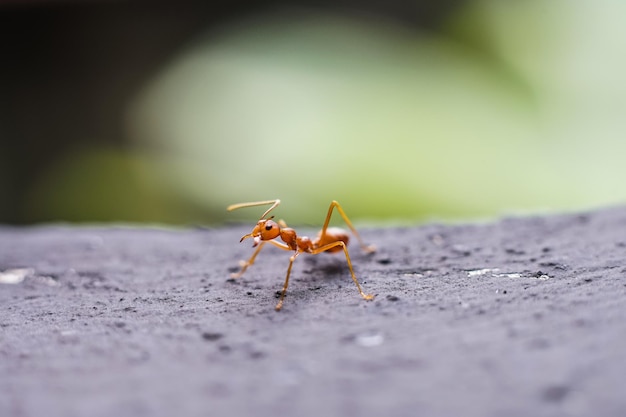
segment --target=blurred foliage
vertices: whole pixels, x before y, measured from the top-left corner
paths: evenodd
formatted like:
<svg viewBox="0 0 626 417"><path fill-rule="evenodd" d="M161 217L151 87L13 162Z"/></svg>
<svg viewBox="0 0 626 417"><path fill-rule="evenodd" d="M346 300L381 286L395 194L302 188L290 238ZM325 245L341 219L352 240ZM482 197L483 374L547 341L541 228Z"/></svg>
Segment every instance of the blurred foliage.
<svg viewBox="0 0 626 417"><path fill-rule="evenodd" d="M280 213L289 223L321 223L330 200L338 199L351 217L376 221L482 217L514 211L571 210L624 202L626 190L620 185L625 174L626 122L621 113L626 103L626 86L620 81L626 69L626 28L621 20L626 4L608 0L595 2L539 1L498 2L474 0L448 18L440 34L422 32L380 19L296 12L249 17L207 32L186 47L152 79L148 80L126 109L126 131L133 151L91 149L73 153L47 170L29 195L27 208L34 219L158 221L184 223L193 221L214 222L257 217L262 211L251 209L244 213L225 213L224 206L236 202L282 198Z"/></svg>
<svg viewBox="0 0 626 417"><path fill-rule="evenodd" d="M56 219L70 218L74 221L88 222L97 219L121 219L128 222L162 222L164 218L169 221L183 223L187 222L192 211L188 205L180 202L185 200L171 189L159 184L158 175L161 171L154 160L141 153L123 152L112 149L103 149L91 150L87 149L69 155L49 168L49 173L34 185L28 197L29 217L34 218L50 217ZM46 202L45 206L39 205L42 201Z"/></svg>

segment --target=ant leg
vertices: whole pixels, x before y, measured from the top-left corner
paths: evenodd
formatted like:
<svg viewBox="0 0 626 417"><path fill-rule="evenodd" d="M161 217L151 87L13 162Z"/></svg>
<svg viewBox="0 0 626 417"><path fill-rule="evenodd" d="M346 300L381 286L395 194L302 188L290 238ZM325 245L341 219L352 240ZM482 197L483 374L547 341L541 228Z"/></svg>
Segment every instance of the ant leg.
<svg viewBox="0 0 626 417"><path fill-rule="evenodd" d="M253 255L246 261L244 260L240 261L239 266L240 264L241 269L239 272L235 273L231 273L231 278L235 279L241 277L246 270L250 266L254 263L255 259L262 248L265 244L267 242L260 242L258 246L253 253Z"/></svg>
<svg viewBox="0 0 626 417"><path fill-rule="evenodd" d="M300 253L301 252L296 252L295 254L290 257L290 261L285 280L279 301L276 306L275 309L276 311L280 311L282 307L285 295L288 287L291 270L294 262L296 258Z"/></svg>
<svg viewBox="0 0 626 417"><path fill-rule="evenodd" d="M287 245L283 243L279 242L275 240L270 240L268 241L261 241L258 245L250 258L246 261L240 261L240 266L243 268L237 273L232 273L230 278L237 278L241 277L246 270L253 264L258 254L262 248L266 243L270 243L279 248L285 250L291 251L292 249Z"/></svg>
<svg viewBox="0 0 626 417"><path fill-rule="evenodd" d="M339 246L343 249L346 259L351 275L352 279L356 285L360 295L366 300L370 300L374 299L374 295L369 294L365 294L362 289L354 272L347 248L347 247L343 241L337 241L315 249L310 253L315 254L327 251L335 247Z"/></svg>
<svg viewBox="0 0 626 417"><path fill-rule="evenodd" d="M345 213L340 204L335 200L333 200L330 205L324 224L321 231L321 240L323 241L331 218L333 209L336 208L339 213L345 222L357 239L362 250L367 253L371 253L376 251L376 247L373 245L369 245L365 244L357 231L352 224L348 217Z"/></svg>

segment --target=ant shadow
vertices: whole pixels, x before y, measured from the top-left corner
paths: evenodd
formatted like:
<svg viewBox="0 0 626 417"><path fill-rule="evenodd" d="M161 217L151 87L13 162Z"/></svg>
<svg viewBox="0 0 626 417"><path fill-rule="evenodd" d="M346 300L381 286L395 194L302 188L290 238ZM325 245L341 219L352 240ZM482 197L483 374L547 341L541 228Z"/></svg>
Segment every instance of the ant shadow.
<svg viewBox="0 0 626 417"><path fill-rule="evenodd" d="M345 259L330 259L332 258L321 259L318 257L307 257L303 260L307 267L302 272L306 274L314 276L319 274L327 277L342 276L346 274L351 274Z"/></svg>

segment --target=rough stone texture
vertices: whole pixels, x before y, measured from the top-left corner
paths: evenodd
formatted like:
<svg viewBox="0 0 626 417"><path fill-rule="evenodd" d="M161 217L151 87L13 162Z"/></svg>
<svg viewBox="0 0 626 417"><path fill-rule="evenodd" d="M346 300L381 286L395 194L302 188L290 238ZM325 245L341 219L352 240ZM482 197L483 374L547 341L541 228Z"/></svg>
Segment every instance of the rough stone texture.
<svg viewBox="0 0 626 417"><path fill-rule="evenodd" d="M212 230L168 230L114 227L92 228L65 226L0 229L0 278L8 280L7 269L26 268L22 283L0 284L0 416L207 416L212 415L297 416L452 416L626 416L626 398L623 382L626 376L626 207L583 214L504 219L494 223L445 226L433 224L412 228L363 229L364 239L379 246L379 252L368 256L351 247L354 265L365 290L378 295L371 303L359 298L341 255L302 256L297 259L283 311L273 311L290 255L271 246L263 250L256 264L238 281L227 279L239 260L251 254L250 244L237 242L251 227L228 227Z"/></svg>

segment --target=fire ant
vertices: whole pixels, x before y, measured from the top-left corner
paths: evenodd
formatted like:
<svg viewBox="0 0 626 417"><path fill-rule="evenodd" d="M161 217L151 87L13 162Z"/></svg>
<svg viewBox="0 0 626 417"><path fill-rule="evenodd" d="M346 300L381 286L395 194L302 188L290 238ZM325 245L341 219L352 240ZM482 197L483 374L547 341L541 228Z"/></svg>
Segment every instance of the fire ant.
<svg viewBox="0 0 626 417"><path fill-rule="evenodd" d="M354 272L347 248L349 236L345 230L334 227L328 227L333 211L335 207L358 241L363 251L370 253L376 250L375 246L365 244L338 202L333 200L330 205L323 227L315 239L304 236L297 236L296 231L288 226L283 220L273 221L274 215L268 218L267 215L281 203L280 199L234 204L227 207L228 212L242 208L272 204L270 208L263 213L252 232L243 236L240 241L253 237L255 250L250 258L246 261L240 261L241 271L231 274L231 278L238 278L253 264L258 254L263 247L268 242L281 249L294 252L290 259L285 280L278 303L275 308L278 312L282 307L284 298L286 294L293 262L302 253L307 253L315 255L324 252L334 253L343 250L352 278L361 296L366 300L372 300L374 296L363 292ZM279 236L282 242L278 241Z"/></svg>

